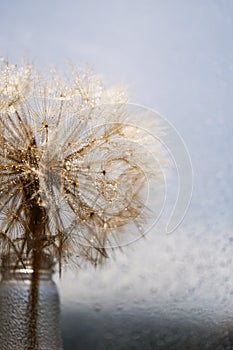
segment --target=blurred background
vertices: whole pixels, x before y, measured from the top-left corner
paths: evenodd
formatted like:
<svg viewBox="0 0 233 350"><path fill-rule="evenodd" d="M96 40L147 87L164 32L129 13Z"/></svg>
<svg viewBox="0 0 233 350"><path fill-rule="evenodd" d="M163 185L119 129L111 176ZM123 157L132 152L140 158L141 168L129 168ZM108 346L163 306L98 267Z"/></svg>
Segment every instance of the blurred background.
<svg viewBox="0 0 233 350"><path fill-rule="evenodd" d="M125 248L124 252L116 251L115 258L106 262L104 267L95 269L91 267L76 271L64 271L61 279L55 276L60 294L62 309L62 329L65 349L216 349L233 349L233 279L232 274L233 232L232 228L233 188L233 120L232 116L233 104L233 2L229 0L136 0L100 1L88 0L13 1L1 0L0 5L0 54L11 62L20 64L25 56L42 70L54 65L64 70L67 62L71 62L80 68L89 63L102 76L106 86L122 85L127 87L132 102L156 110L170 122L183 138L192 160L194 176L194 187L191 205L183 222L174 233L168 236L162 226L151 230L145 238ZM174 204L175 196L167 194L167 213ZM170 185L177 182L170 178Z"/></svg>

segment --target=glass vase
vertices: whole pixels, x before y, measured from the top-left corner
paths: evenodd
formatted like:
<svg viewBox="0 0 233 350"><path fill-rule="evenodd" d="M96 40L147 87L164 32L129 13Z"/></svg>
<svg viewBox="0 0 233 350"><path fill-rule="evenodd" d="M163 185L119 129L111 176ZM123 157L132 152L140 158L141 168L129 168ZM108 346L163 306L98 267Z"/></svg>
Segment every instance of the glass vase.
<svg viewBox="0 0 233 350"><path fill-rule="evenodd" d="M52 278L53 272L53 264L49 257L43 258L38 277L37 285L32 288L33 274L34 272L31 261L27 260L21 261L16 265L14 257L2 259L0 290L0 350L62 350L62 343L60 321L60 304L58 290ZM34 300L32 297L32 290L34 290Z"/></svg>

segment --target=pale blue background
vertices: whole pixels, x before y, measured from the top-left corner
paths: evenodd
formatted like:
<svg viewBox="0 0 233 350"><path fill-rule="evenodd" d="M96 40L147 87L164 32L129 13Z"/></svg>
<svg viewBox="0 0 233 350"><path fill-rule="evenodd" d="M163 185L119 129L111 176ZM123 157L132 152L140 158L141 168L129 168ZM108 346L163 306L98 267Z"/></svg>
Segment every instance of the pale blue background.
<svg viewBox="0 0 233 350"><path fill-rule="evenodd" d="M21 63L24 56L30 57L40 69L54 64L62 68L67 60L82 67L85 63L91 63L97 72L102 75L107 85L120 83L127 86L133 102L156 109L170 121L181 134L189 150L192 159L194 172L194 190L192 204L183 224L172 236L150 234L148 240L127 249L124 256L120 255L102 271L84 270L76 275L65 274L63 280L58 282L65 311L71 303L73 309L77 308L77 315L81 311L91 320L100 323L102 310L119 310L119 315L131 315L133 320L137 319L135 308L140 306L141 315L158 313L163 300L169 320L170 310L184 310L184 318L188 309L201 309L208 326L215 318L215 313L223 313L231 325L231 315L226 316L225 311L233 306L232 258L233 190L233 140L232 136L233 128L233 2L229 0L166 0L70 1L41 1L12 1L2 0L0 4L0 55L8 57L10 61ZM111 339L128 339L130 334L119 328L118 333L110 326L109 335ZM157 341L147 332L146 340L151 339L151 350ZM73 334L73 350L78 343ZM107 345L98 345L98 349L105 349ZM67 340L68 325L64 333ZM109 339L106 344L114 348ZM85 322L80 322L85 330ZM103 335L107 331L103 325ZM144 349L150 348L147 342ZM130 325L125 322L124 329Z"/></svg>

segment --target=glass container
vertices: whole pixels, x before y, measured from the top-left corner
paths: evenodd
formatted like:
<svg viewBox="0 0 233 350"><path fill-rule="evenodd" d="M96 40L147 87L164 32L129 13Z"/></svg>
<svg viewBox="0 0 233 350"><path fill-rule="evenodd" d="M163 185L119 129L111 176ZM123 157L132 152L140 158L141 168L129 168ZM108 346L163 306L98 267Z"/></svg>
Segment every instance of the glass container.
<svg viewBox="0 0 233 350"><path fill-rule="evenodd" d="M48 257L42 262L38 277L38 282L36 288L36 302L33 307L31 295L32 291L32 282L33 270L31 262L26 260L20 262L16 265L14 257L2 259L0 290L0 350L62 350L62 343L60 321L60 304L58 290L52 278L53 272L53 267L52 260Z"/></svg>

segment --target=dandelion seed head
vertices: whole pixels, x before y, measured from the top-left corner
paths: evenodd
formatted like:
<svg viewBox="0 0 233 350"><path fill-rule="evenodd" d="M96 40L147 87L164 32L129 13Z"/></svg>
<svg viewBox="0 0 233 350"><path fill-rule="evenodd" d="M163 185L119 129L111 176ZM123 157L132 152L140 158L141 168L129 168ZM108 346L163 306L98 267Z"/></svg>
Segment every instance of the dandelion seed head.
<svg viewBox="0 0 233 350"><path fill-rule="evenodd" d="M35 248L54 256L60 261L78 257L96 264L108 257L107 248L117 246L120 242L119 237L125 235L130 227L142 233L147 214L146 205L146 197L148 182L154 172L150 167L151 155L144 152L142 144L148 142L147 137L141 130L135 130L128 122L125 108L127 98L123 90L105 89L101 79L92 70L78 71L74 67L68 80L55 71L48 77L43 75L27 64L20 68L2 60L0 67L0 189L0 244L1 252L12 250L20 257L24 254L30 255Z"/></svg>

